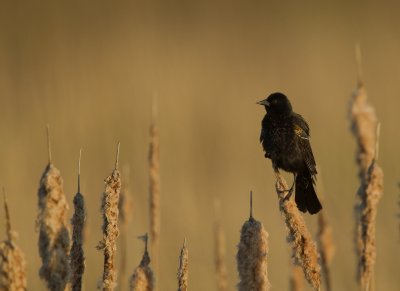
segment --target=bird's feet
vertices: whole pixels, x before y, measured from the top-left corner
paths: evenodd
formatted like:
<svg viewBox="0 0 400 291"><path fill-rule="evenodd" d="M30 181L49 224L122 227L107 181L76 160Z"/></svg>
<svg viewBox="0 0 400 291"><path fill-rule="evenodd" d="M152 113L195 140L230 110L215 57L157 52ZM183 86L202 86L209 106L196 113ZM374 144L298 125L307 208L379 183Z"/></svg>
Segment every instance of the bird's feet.
<svg viewBox="0 0 400 291"><path fill-rule="evenodd" d="M296 179L296 176L298 175L294 174L294 179L292 185L290 189L283 192L288 192L288 193L284 198L284 200L289 200L291 197L293 193Z"/></svg>

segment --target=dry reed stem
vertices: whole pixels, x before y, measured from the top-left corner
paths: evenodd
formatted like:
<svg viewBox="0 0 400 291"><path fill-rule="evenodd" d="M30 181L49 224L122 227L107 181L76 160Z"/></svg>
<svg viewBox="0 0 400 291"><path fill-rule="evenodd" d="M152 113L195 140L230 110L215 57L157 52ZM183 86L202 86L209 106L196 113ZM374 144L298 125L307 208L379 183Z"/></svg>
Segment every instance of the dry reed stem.
<svg viewBox="0 0 400 291"><path fill-rule="evenodd" d="M220 221L220 214L219 200L214 201L215 214L216 220L215 218L214 231L214 245L215 267L216 275L217 291L227 291L228 286L227 281L227 269L225 259L226 255L226 251L225 247L226 243L225 241L225 237Z"/></svg>
<svg viewBox="0 0 400 291"><path fill-rule="evenodd" d="M298 266L292 265L291 268L290 286L290 290L293 291L301 291L305 289L304 284L304 277L302 269Z"/></svg>
<svg viewBox="0 0 400 291"><path fill-rule="evenodd" d="M104 250L104 266L102 288L105 291L112 291L116 286L116 269L114 264L114 260L116 249L116 240L119 234L118 225L118 220L119 210L118 208L121 185L120 173L118 170L119 149L120 143L118 143L117 154L115 168L111 174L105 180L105 190L103 194L102 205L101 209L103 217L103 239L99 243L97 247L98 250Z"/></svg>
<svg viewBox="0 0 400 291"><path fill-rule="evenodd" d="M154 282L154 276L152 271L149 265L150 263L150 259L147 248L148 237L146 233L142 238L145 242L145 250L141 261L138 267L134 271L131 277L130 282L130 291L150 291L154 290L155 283Z"/></svg>
<svg viewBox="0 0 400 291"><path fill-rule="evenodd" d="M287 240L291 245L293 253L292 255L294 264L301 266L302 269L307 280L315 290L320 290L321 280L320 267L318 263L318 254L316 246L307 227L303 217L299 212L294 201L291 199L285 199L289 189L285 180L278 172L277 174L276 189L278 196L280 210L284 217L288 233L287 234Z"/></svg>
<svg viewBox="0 0 400 291"><path fill-rule="evenodd" d="M160 181L159 174L160 168L159 159L160 161L159 152L159 135L158 128L154 122L150 125L150 138L149 157L150 183L149 187L150 217L150 233L151 251L153 259L156 272L157 274L158 266L158 250L159 246L160 224Z"/></svg>
<svg viewBox="0 0 400 291"><path fill-rule="evenodd" d="M240 281L237 286L239 291L247 291L251 290L264 291L270 290L270 284L268 279L267 260L267 255L269 250L268 241L268 234L265 230L261 222L255 220L252 216L252 208L250 205L250 218L242 225L240 240L236 257L237 261L237 267Z"/></svg>
<svg viewBox="0 0 400 291"><path fill-rule="evenodd" d="M48 290L65 290L66 286L69 282L70 274L69 256L70 240L69 233L66 222L67 212L69 208L66 199L63 189L63 180L58 169L54 167L52 163L49 163L44 172L41 178L38 193L38 201L39 211L37 219L37 225L39 229L39 253L42 260L42 265L39 271L39 275L46 283Z"/></svg>
<svg viewBox="0 0 400 291"><path fill-rule="evenodd" d="M83 247L84 233L85 222L86 218L85 202L84 196L80 192L80 159L79 157L78 180L78 190L73 200L74 208L75 211L71 220L71 223L73 227L72 236L72 244L70 256L71 264L71 270L72 274L71 279L71 287L73 291L80 291L82 288L82 280L83 274L85 270L85 259Z"/></svg>
<svg viewBox="0 0 400 291"><path fill-rule="evenodd" d="M372 280L373 280L374 267L376 258L376 226L377 206L383 194L383 170L377 165L376 161L373 161L369 169L365 187L365 195L362 202L361 223L361 234L363 245L363 247L360 259L360 270L361 272L360 277L361 285L365 291L370 290Z"/></svg>
<svg viewBox="0 0 400 291"><path fill-rule="evenodd" d="M9 212L7 203L6 198L4 192L4 206L6 221L6 227L7 239L0 244L0 290L17 291L23 291L27 290L26 276L25 271L25 265L26 265L23 252L21 250L14 242L14 238L16 235L11 229L11 225Z"/></svg>
<svg viewBox="0 0 400 291"><path fill-rule="evenodd" d="M180 253L179 262L179 267L177 275L178 283L178 291L187 291L188 289L188 281L189 269L188 258L189 260L188 254L188 250L186 244L186 239L185 239Z"/></svg>
<svg viewBox="0 0 400 291"><path fill-rule="evenodd" d="M133 210L133 202L132 197L130 191L129 183L130 171L129 166L124 166L122 172L123 180L125 181L120 194L119 207L120 236L120 257L119 280L119 290L126 290L126 274L127 256L127 236L129 224L131 223Z"/></svg>

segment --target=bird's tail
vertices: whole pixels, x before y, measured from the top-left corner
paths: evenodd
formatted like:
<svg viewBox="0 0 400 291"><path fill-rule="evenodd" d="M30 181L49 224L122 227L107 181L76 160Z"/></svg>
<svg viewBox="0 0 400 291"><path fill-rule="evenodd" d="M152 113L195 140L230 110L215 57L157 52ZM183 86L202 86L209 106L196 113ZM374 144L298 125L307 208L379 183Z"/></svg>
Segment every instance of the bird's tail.
<svg viewBox="0 0 400 291"><path fill-rule="evenodd" d="M296 191L295 196L295 201L299 210L303 212L308 212L312 214L318 213L322 208L322 206L316 194L313 183L313 179L309 173L301 173L296 176L295 186Z"/></svg>

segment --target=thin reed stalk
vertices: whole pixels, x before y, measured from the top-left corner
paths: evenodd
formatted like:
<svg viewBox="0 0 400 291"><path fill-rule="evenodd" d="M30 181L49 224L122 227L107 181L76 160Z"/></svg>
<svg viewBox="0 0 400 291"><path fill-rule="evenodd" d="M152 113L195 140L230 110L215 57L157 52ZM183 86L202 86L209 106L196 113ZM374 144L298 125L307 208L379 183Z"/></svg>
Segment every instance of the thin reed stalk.
<svg viewBox="0 0 400 291"><path fill-rule="evenodd" d="M116 161L114 171L105 180L105 189L103 195L101 210L103 217L103 239L98 243L97 250L104 250L104 266L102 288L105 291L112 291L116 286L116 269L114 264L114 260L116 249L116 240L119 234L118 221L119 210L118 208L121 185L120 173L118 170L118 163L120 142L118 144Z"/></svg>
<svg viewBox="0 0 400 291"><path fill-rule="evenodd" d="M215 262L216 282L218 291L227 291L228 286L227 281L226 253L226 247L225 236L221 225L220 218L220 213L219 200L215 200L214 203L215 214L214 233L214 252Z"/></svg>
<svg viewBox="0 0 400 291"><path fill-rule="evenodd" d="M58 169L53 166L51 159L49 129L48 131L49 162L40 180L40 184L38 192L38 201L39 211L37 219L37 226L39 230L39 253L42 261L42 265L39 271L39 275L45 282L48 289L56 291L65 290L70 278L70 268L69 259L70 239L66 221L67 217L67 212L69 208L63 189L63 180Z"/></svg>
<svg viewBox="0 0 400 291"><path fill-rule="evenodd" d="M120 194L119 207L120 238L119 240L120 246L119 259L120 257L119 272L119 290L126 290L127 262L128 255L127 252L127 237L128 229L132 219L133 208L133 204L132 197L129 185L130 175L130 170L128 166L124 166L122 172L124 183Z"/></svg>
<svg viewBox="0 0 400 291"><path fill-rule="evenodd" d="M72 244L70 257L71 265L71 270L72 274L71 279L71 287L73 291L78 291L82 290L82 280L83 274L85 270L85 259L83 247L85 222L86 218L85 201L84 197L80 190L80 169L81 151L80 153L78 171L78 189L76 194L73 200L74 208L74 213L71 222L73 228L72 235Z"/></svg>
<svg viewBox="0 0 400 291"><path fill-rule="evenodd" d="M240 281L237 286L239 291L247 291L251 290L264 291L270 290L270 284L268 279L267 256L269 250L268 241L268 234L265 230L261 222L254 219L252 215L252 196L251 194L250 203L250 218L243 225L241 230L240 241L238 245L238 251L236 256L237 262L237 267Z"/></svg>
<svg viewBox="0 0 400 291"><path fill-rule="evenodd" d="M4 206L6 221L6 231L7 237L4 241L0 243L0 290L17 291L23 291L27 290L27 283L25 269L25 264L26 266L24 255L21 249L15 244L14 239L17 234L12 231L10 217L4 189L3 188L4 196Z"/></svg>
<svg viewBox="0 0 400 291"><path fill-rule="evenodd" d="M294 201L291 199L287 199L286 194L288 193L289 189L286 182L281 174L277 173L276 190L279 200L279 204L280 210L285 219L285 222L287 230L287 240L292 248L292 253L293 263L301 267L306 279L315 290L319 290L321 285L321 280L320 267L318 263L318 254L315 242L313 241L310 233L307 227L303 217L299 212Z"/></svg>
<svg viewBox="0 0 400 291"><path fill-rule="evenodd" d="M185 239L180 253L179 262L179 267L177 275L178 283L178 291L187 291L188 289L188 277L189 273L188 250L186 244L186 237Z"/></svg>
<svg viewBox="0 0 400 291"><path fill-rule="evenodd" d="M149 266L150 262L150 258L147 247L148 243L148 235L146 234L140 238L144 240L145 244L145 250L143 256L139 265L134 271L131 277L130 282L130 291L153 291L155 285L153 272Z"/></svg>

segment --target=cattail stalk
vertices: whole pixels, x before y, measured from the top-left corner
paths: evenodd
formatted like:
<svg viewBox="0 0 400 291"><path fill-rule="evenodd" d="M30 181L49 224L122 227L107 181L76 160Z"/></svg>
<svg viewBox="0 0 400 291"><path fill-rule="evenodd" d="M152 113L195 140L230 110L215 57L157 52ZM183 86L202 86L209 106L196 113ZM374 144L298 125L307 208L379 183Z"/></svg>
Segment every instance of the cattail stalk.
<svg viewBox="0 0 400 291"><path fill-rule="evenodd" d="M25 262L24 255L20 248L15 244L14 240L15 234L11 229L11 225L9 212L7 203L6 198L4 192L4 206L6 221L6 232L7 236L6 240L0 243L0 290L19 291L23 291L27 290L27 286L25 268L26 263Z"/></svg>
<svg viewBox="0 0 400 291"><path fill-rule="evenodd" d="M240 241L238 246L238 250L236 258L237 260L237 267L240 281L237 286L239 291L257 290L258 291L266 291L270 289L270 284L268 279L267 260L267 254L269 250L268 243L268 234L265 230L261 222L254 219L252 215L252 197L250 198L250 218L243 225L241 230Z"/></svg>
<svg viewBox="0 0 400 291"><path fill-rule="evenodd" d="M215 200L214 204L215 212L215 216L216 218L214 226L214 245L215 267L216 275L217 291L227 291L228 284L227 283L227 271L225 259L226 255L225 245L226 245L224 232L223 231L220 220L220 216L219 201Z"/></svg>
<svg viewBox="0 0 400 291"><path fill-rule="evenodd" d="M377 204L383 192L383 175L382 171L376 163L377 150L379 130L375 130L379 128L376 114L374 109L367 101L367 95L361 77L361 55L359 45L356 48L356 55L359 72L358 77L358 86L351 100L349 108L349 116L352 132L357 144L356 155L356 160L358 167L360 182L361 185L357 193L357 200L355 206L355 216L356 220L355 237L356 252L359 259L357 274L360 284L364 290L369 290L370 284L373 274L373 267L375 260L375 221Z"/></svg>
<svg viewBox="0 0 400 291"><path fill-rule="evenodd" d="M158 270L158 250L159 246L160 226L160 179L159 174L160 170L159 143L159 133L158 128L154 120L150 127L150 136L149 159L149 174L150 178L149 193L150 215L150 235L151 251L154 263L156 274ZM153 113L154 116L157 113Z"/></svg>
<svg viewBox="0 0 400 291"><path fill-rule="evenodd" d="M292 199L287 199L285 194L288 193L288 187L286 182L282 176L277 172L276 190L278 195L280 210L284 217L287 230L287 240L292 248L292 253L293 263L301 267L306 279L315 290L320 290L321 280L320 267L318 263L318 254L315 242L314 242L303 218L299 212L295 203Z"/></svg>
<svg viewBox="0 0 400 291"><path fill-rule="evenodd" d="M127 260L128 256L127 251L127 235L129 226L131 222L133 209L133 204L132 197L130 192L129 183L129 166L124 166L122 173L123 178L124 182L124 186L121 191L120 195L119 206L120 237L120 250L119 285L119 290L126 290L126 276Z"/></svg>
<svg viewBox="0 0 400 291"><path fill-rule="evenodd" d="M189 272L188 255L188 250L186 244L186 239L185 239L180 253L179 262L179 267L177 275L178 283L178 291L187 291L188 289L188 276Z"/></svg>
<svg viewBox="0 0 400 291"><path fill-rule="evenodd" d="M84 231L86 217L85 202L84 196L81 194L80 187L80 172L81 150L80 153L78 171L78 190L73 200L74 208L74 214L71 220L72 228L73 226L72 237L72 244L70 257L71 263L71 270L72 274L71 279L71 287L73 291L80 291L82 288L82 280L83 274L85 270L85 258L83 249Z"/></svg>
<svg viewBox="0 0 400 291"><path fill-rule="evenodd" d="M65 290L66 286L69 281L70 275L69 255L70 239L66 221L68 208L69 209L63 188L63 180L58 169L54 167L51 160L50 145L50 139L48 133L49 155L49 162L41 178L38 193L38 201L39 211L37 219L37 224L39 231L39 253L42 260L42 265L39 271L39 275L46 283L48 289L56 291Z"/></svg>
<svg viewBox="0 0 400 291"><path fill-rule="evenodd" d="M103 239L99 243L96 249L104 251L104 266L102 288L105 291L109 291L114 290L116 283L116 269L114 264L114 260L116 249L116 240L119 234L118 221L119 210L118 208L121 185L120 173L118 170L119 149L120 143L118 143L117 154L115 168L111 174L105 180L105 190L103 194L102 206L101 209L103 217Z"/></svg>
<svg viewBox="0 0 400 291"><path fill-rule="evenodd" d="M145 245L145 250L143 256L139 265L134 271L131 277L130 282L130 291L153 291L155 283L154 282L154 276L152 271L149 265L150 263L150 259L147 248L148 238L147 234L139 238L144 239Z"/></svg>
<svg viewBox="0 0 400 291"><path fill-rule="evenodd" d="M290 286L290 291L300 291L304 290L304 277L303 272L301 267L294 265L291 266Z"/></svg>

